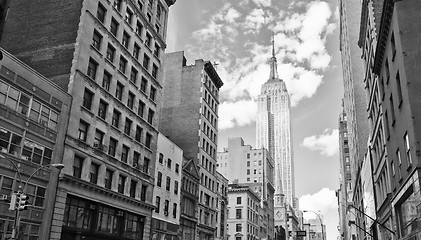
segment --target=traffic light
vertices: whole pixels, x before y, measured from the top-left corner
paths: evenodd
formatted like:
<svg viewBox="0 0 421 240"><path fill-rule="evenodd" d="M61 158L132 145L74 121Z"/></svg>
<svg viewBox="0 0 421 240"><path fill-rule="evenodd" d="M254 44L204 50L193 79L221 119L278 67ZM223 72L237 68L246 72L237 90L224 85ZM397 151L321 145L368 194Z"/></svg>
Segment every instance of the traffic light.
<svg viewBox="0 0 421 240"><path fill-rule="evenodd" d="M11 196L10 200L9 211L14 211L16 209L17 205L17 194L15 193L14 192Z"/></svg>
<svg viewBox="0 0 421 240"><path fill-rule="evenodd" d="M28 202L29 197L23 193L19 195L18 204L18 208L16 208L20 211L26 210L29 204L29 200Z"/></svg>

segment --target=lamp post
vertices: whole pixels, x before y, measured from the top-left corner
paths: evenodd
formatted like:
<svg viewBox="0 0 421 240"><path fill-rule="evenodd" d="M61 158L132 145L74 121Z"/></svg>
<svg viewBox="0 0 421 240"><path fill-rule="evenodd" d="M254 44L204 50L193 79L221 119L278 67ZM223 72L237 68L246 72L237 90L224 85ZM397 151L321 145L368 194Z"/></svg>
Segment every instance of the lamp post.
<svg viewBox="0 0 421 240"><path fill-rule="evenodd" d="M319 217L321 227L322 235L322 240L325 240L324 233L323 223L321 218L319 214L314 211L310 210L303 210L304 214L306 212L312 212L317 215L318 219Z"/></svg>
<svg viewBox="0 0 421 240"><path fill-rule="evenodd" d="M18 179L15 178L15 180L19 180L18 190L15 194L13 190L9 199L13 199L10 204L9 210L14 210L15 212L15 217L13 221L13 227L12 232L11 239L16 239L17 237L17 231L19 227L20 223L20 219L19 215L20 211L25 209L25 206L21 206L21 203L26 201L27 199L25 194L25 190L27 185L32 177L39 171L44 168L53 167L58 168L56 169L60 170L64 168L64 164L58 163L54 163L41 166L36 169L35 170L29 177L25 182L22 189L22 178L21 173L18 166L13 160L9 159L4 156L0 154L0 159L4 159L8 161L13 165L15 169L18 174ZM16 207L16 202L18 202L19 207Z"/></svg>

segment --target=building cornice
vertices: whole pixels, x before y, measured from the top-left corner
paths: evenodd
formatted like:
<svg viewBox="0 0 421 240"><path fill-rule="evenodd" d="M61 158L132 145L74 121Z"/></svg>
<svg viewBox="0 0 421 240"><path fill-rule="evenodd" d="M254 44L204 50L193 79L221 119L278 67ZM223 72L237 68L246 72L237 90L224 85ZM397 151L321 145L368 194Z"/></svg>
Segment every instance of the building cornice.
<svg viewBox="0 0 421 240"><path fill-rule="evenodd" d="M204 65L204 69L211 79L215 85L218 89L222 87L223 85L223 83L215 69L212 64L208 60Z"/></svg>
<svg viewBox="0 0 421 240"><path fill-rule="evenodd" d="M387 41L390 29L392 17L393 13L394 3L395 0L385 0L383 4L382 14L381 19L378 39L375 53L374 66L373 72L378 75L380 75L380 71L382 68L383 57L384 57L386 49Z"/></svg>
<svg viewBox="0 0 421 240"><path fill-rule="evenodd" d="M363 48L365 43L366 37L367 24L368 20L368 0L363 0L362 5L361 15L360 24L360 30L359 35L358 46L361 48Z"/></svg>

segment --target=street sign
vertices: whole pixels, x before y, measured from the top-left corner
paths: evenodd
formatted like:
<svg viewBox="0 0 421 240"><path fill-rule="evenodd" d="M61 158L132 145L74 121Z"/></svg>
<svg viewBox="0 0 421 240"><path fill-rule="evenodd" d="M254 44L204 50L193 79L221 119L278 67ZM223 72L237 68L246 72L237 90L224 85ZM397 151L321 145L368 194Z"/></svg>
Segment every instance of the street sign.
<svg viewBox="0 0 421 240"><path fill-rule="evenodd" d="M306 231L296 231L296 236L301 236L302 237L306 236Z"/></svg>

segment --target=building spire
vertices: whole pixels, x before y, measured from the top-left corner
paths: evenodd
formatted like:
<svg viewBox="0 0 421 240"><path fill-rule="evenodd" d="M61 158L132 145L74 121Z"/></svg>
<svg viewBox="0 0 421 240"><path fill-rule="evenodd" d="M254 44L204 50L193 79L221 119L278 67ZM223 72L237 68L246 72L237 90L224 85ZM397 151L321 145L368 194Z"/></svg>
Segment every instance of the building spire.
<svg viewBox="0 0 421 240"><path fill-rule="evenodd" d="M275 34L273 31L272 38L272 56L270 62L270 74L269 79L274 79L278 78L277 67L277 60L275 56L275 45L274 40Z"/></svg>

